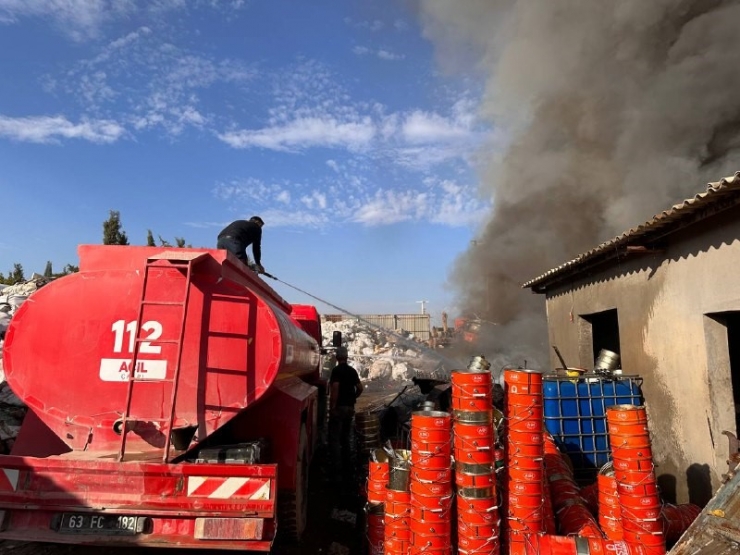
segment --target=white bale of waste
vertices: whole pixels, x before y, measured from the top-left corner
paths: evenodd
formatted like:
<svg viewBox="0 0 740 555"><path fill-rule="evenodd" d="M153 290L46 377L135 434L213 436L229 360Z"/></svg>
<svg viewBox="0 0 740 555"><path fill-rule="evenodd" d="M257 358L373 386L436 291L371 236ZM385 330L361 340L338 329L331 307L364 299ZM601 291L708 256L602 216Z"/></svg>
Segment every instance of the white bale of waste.
<svg viewBox="0 0 740 555"><path fill-rule="evenodd" d="M409 371L409 367L404 363L398 363L393 365L392 372L392 379L399 381L406 381L411 379L412 375L413 374Z"/></svg>
<svg viewBox="0 0 740 555"><path fill-rule="evenodd" d="M368 371L368 380L386 380L392 378L393 365L392 361L387 359L378 359L373 362Z"/></svg>

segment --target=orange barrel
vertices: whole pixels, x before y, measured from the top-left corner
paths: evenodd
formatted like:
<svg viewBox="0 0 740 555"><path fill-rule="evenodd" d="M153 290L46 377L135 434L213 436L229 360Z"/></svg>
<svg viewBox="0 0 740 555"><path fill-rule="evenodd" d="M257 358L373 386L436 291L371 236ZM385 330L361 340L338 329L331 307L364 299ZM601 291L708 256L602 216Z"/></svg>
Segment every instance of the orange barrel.
<svg viewBox="0 0 740 555"><path fill-rule="evenodd" d="M617 485L613 470L610 463L601 468L597 477L598 493L598 509L599 523L606 537L611 540L623 540L623 531L621 521L621 511L617 489Z"/></svg>
<svg viewBox="0 0 740 555"><path fill-rule="evenodd" d="M507 386L507 392L511 390L511 386L516 386L516 389L512 392L516 394L533 394L542 395L542 373L537 371L525 369L507 369L504 369L504 382Z"/></svg>
<svg viewBox="0 0 740 555"><path fill-rule="evenodd" d="M515 541L519 544L516 553L521 553L525 555L580 555L583 553L588 553L588 551L578 551L576 543L579 538L550 535L540 535L528 534L528 535L515 537ZM516 552L511 549L511 553Z"/></svg>
<svg viewBox="0 0 740 555"><path fill-rule="evenodd" d="M624 424L647 424L648 420L645 406L630 405L628 404L621 404L607 407L608 422L615 424L623 423Z"/></svg>
<svg viewBox="0 0 740 555"><path fill-rule="evenodd" d="M646 555L647 553L641 545L633 545L621 540L614 540L599 538L588 538L589 550L589 555Z"/></svg>
<svg viewBox="0 0 740 555"><path fill-rule="evenodd" d="M410 541L392 538L393 539L386 539L384 543L384 555L407 555L410 550Z"/></svg>
<svg viewBox="0 0 740 555"><path fill-rule="evenodd" d="M486 410L471 411L461 410L453 410L454 419L456 423L460 422L462 423L475 424L486 423L491 424L493 421L493 409L488 409Z"/></svg>
<svg viewBox="0 0 740 555"><path fill-rule="evenodd" d="M475 527L498 526L499 520L499 514L497 502L495 497L471 498L458 494L457 497L457 504L458 522L463 522L465 525Z"/></svg>
<svg viewBox="0 0 740 555"><path fill-rule="evenodd" d="M488 409L492 406L492 397L490 396L472 398L474 397L458 397L453 395L451 399L451 406L454 411L484 411Z"/></svg>
<svg viewBox="0 0 740 555"><path fill-rule="evenodd" d="M661 555L665 553L665 537L660 513L661 501L657 491L657 484L654 471L650 446L649 434L641 429L634 429L632 435L622 432L621 426L642 427L647 424L646 408L630 405L617 405L607 408L607 421L610 432L610 444L613 455L613 464L622 519L623 537L629 545L643 545L648 555ZM650 457L636 458L636 454L641 448L644 453L649 453ZM612 433L616 425L619 433ZM624 486L629 486L629 492Z"/></svg>
<svg viewBox="0 0 740 555"><path fill-rule="evenodd" d="M460 534L458 529L458 554L492 555L500 553L499 535L489 537L471 536Z"/></svg>
<svg viewBox="0 0 740 555"><path fill-rule="evenodd" d="M494 461L494 452L492 449L486 450L475 450L456 448L454 450L454 457L456 462L467 464L482 465L493 465Z"/></svg>
<svg viewBox="0 0 740 555"><path fill-rule="evenodd" d="M366 528L366 538L368 555L383 555L384 551L385 531L383 505L373 505L369 504L365 506Z"/></svg>
<svg viewBox="0 0 740 555"><path fill-rule="evenodd" d="M557 527L553 505L549 486L549 482L543 474L542 479L543 503L543 514L545 534L557 534Z"/></svg>
<svg viewBox="0 0 740 555"><path fill-rule="evenodd" d="M368 464L367 498L368 502L375 503L382 503L385 501L386 489L389 479L390 472L389 467L389 459L387 453L381 449L376 449L371 454L371 459Z"/></svg>
<svg viewBox="0 0 740 555"><path fill-rule="evenodd" d="M458 490L465 488L476 488L495 487L496 481L495 472L491 470L483 474L479 473L471 473L459 471L455 471L455 482Z"/></svg>
<svg viewBox="0 0 740 555"><path fill-rule="evenodd" d="M662 508L662 515L665 538L667 543L671 544L675 543L698 516L701 511L700 507L690 503L678 505L664 504Z"/></svg>
<svg viewBox="0 0 740 555"><path fill-rule="evenodd" d="M598 515L598 507L599 503L598 496L598 482L594 482L580 488L580 495L589 510L594 516Z"/></svg>
<svg viewBox="0 0 740 555"><path fill-rule="evenodd" d="M491 373L487 371L479 372L473 372L451 371L452 395L452 399L484 399L488 401L488 408L490 408L492 403L492 377Z"/></svg>
<svg viewBox="0 0 740 555"><path fill-rule="evenodd" d="M385 551L386 555L396 555L392 549L403 548L408 549L411 534L409 525L410 515L410 492L400 492L389 489L386 490L385 511ZM400 542L407 545L396 545ZM388 543L390 539L390 547Z"/></svg>
<svg viewBox="0 0 740 555"><path fill-rule="evenodd" d="M411 452L411 461L413 466L423 469L449 469L451 465L452 434L451 423L451 416L448 412L434 411L418 411L411 414L411 435L412 439Z"/></svg>

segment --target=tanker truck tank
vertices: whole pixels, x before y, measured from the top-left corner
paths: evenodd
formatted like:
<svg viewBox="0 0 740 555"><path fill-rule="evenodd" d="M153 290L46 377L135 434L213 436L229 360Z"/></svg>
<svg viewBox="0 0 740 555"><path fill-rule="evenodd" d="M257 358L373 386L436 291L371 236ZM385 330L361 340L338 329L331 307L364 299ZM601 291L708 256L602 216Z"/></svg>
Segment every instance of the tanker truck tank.
<svg viewBox="0 0 740 555"><path fill-rule="evenodd" d="M35 293L17 312L7 332L4 353L4 367L9 385L39 419L65 446L58 449L113 453L125 450L140 452L164 450L166 461L173 430L190 430L194 443L202 441L264 397L276 381L288 376L318 377L320 324L314 308L299 310L301 321L291 316L292 306L225 251L144 247L80 246L80 272L56 280Z"/></svg>

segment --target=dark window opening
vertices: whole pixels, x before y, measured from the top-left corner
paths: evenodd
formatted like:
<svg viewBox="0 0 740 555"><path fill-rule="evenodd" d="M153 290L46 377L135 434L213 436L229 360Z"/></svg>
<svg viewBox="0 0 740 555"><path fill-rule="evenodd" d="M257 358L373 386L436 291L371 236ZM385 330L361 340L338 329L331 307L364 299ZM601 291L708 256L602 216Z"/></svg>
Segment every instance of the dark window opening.
<svg viewBox="0 0 740 555"><path fill-rule="evenodd" d="M735 409L736 430L740 430L740 413L738 413L738 407L740 407L740 312L728 312L726 315L726 325L731 379Z"/></svg>
<svg viewBox="0 0 740 555"><path fill-rule="evenodd" d="M591 324L593 364L595 363L601 350L606 349L621 355L619 331L619 325L617 309L612 309L607 311L581 316Z"/></svg>

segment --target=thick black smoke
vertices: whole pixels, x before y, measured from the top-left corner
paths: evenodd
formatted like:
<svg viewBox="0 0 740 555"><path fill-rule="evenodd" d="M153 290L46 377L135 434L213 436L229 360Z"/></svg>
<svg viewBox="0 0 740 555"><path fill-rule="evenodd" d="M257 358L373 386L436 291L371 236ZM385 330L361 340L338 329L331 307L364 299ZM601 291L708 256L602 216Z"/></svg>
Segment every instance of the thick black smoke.
<svg viewBox="0 0 740 555"><path fill-rule="evenodd" d="M740 5L738 0L471 0L424 0L417 4L426 35L435 42L441 67L456 68L470 60L487 76L482 115L506 137L506 145L481 153L483 193L493 196L494 209L476 244L459 258L453 277L465 309L499 324L491 348L522 347L543 365L548 361L543 297L520 289L520 284L634 226L702 189L704 184L740 170L740 43L737 39Z"/></svg>

